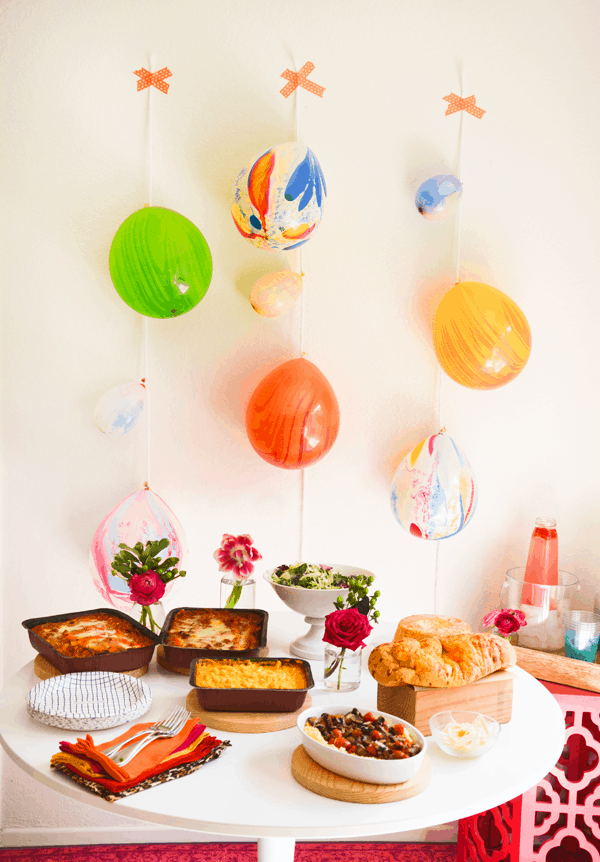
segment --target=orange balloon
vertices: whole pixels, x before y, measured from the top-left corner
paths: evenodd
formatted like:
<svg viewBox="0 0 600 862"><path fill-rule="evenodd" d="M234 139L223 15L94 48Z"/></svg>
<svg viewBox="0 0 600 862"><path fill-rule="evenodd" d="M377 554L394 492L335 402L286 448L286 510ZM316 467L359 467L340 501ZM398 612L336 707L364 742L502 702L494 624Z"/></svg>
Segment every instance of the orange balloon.
<svg viewBox="0 0 600 862"><path fill-rule="evenodd" d="M270 464L286 469L299 469L315 463L327 454L335 442L339 428L339 405L331 385L319 369L311 362L303 358L286 361L268 374L258 385L251 396L246 412L246 428L249 441L257 453Z"/></svg>
<svg viewBox="0 0 600 862"><path fill-rule="evenodd" d="M500 387L513 379L521 372L528 360L531 348L531 331L525 316L517 304L501 291L486 284L475 282L463 282L456 285L445 294L436 313L433 328L434 350L443 369L452 379L465 386L476 389L492 389Z"/></svg>

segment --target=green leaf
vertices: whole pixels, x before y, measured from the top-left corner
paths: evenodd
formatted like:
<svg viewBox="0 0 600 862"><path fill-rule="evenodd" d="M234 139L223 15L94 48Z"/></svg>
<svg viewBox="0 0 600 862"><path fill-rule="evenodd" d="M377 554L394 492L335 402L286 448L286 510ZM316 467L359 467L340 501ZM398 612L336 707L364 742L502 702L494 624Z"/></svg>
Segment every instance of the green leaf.
<svg viewBox="0 0 600 862"><path fill-rule="evenodd" d="M174 566L179 562L179 558L175 557L170 557L160 562L161 568L168 569Z"/></svg>
<svg viewBox="0 0 600 862"><path fill-rule="evenodd" d="M146 551L154 557L157 557L164 548L165 547L164 542L166 541L168 545L168 540L149 542L146 547Z"/></svg>

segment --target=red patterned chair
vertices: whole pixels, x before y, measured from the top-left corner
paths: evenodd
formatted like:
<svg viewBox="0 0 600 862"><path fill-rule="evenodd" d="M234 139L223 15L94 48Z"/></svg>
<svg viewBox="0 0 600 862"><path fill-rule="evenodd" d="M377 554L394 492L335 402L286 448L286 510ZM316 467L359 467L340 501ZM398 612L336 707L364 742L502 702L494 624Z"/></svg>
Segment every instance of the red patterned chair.
<svg viewBox="0 0 600 862"><path fill-rule="evenodd" d="M564 713L566 730L565 748L558 762L548 775L523 795L496 808L461 820L458 831L457 862L600 862L600 695L557 684L543 683L556 698Z"/></svg>

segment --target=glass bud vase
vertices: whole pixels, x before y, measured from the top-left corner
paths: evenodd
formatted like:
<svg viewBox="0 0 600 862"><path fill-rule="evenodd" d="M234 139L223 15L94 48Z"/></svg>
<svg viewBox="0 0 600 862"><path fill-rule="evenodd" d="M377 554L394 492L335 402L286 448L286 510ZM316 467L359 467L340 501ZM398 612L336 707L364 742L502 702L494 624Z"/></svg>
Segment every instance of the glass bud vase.
<svg viewBox="0 0 600 862"><path fill-rule="evenodd" d="M352 650L348 648L340 648L325 642L324 657L324 681L326 688L333 691L344 692L352 691L358 688L360 684L361 666L361 657L362 649Z"/></svg>
<svg viewBox="0 0 600 862"><path fill-rule="evenodd" d="M220 586L220 608L255 609L255 604L256 581L250 578L243 582L231 576L226 575L221 579Z"/></svg>
<svg viewBox="0 0 600 862"><path fill-rule="evenodd" d="M148 611L144 612L146 607L135 603L129 612L129 616L138 621L157 634L159 634L166 618L166 614L162 602L159 601L147 607Z"/></svg>

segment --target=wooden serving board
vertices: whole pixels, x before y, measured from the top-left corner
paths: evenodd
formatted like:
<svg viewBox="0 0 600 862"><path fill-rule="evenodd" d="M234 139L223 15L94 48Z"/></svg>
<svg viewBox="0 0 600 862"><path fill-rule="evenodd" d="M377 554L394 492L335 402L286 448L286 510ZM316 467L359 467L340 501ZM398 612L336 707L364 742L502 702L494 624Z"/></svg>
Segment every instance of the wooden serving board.
<svg viewBox="0 0 600 862"><path fill-rule="evenodd" d="M291 766L292 775L303 787L319 795L346 802L374 804L393 802L409 798L422 792L430 785L433 770L429 757L425 754L423 764L415 776L407 782L396 784L374 784L357 781L332 773L315 762L306 752L303 746L299 745L293 752Z"/></svg>
<svg viewBox="0 0 600 862"><path fill-rule="evenodd" d="M44 657L38 654L34 661L34 672L39 679L43 680L48 679L59 675L63 675L61 671L56 668L51 662ZM138 678L146 674L148 670L148 665L129 671L122 671L123 674Z"/></svg>
<svg viewBox="0 0 600 862"><path fill-rule="evenodd" d="M164 646L158 645L155 655L157 663L163 668L172 672L187 676L189 677L190 673L190 667L184 667L173 665L166 661L164 654ZM258 652L258 657L267 657L269 654L269 649L267 645Z"/></svg>
<svg viewBox="0 0 600 862"><path fill-rule="evenodd" d="M512 713L512 700L514 676L508 671L498 671L470 684L454 688L429 688L409 685L388 687L378 684L377 706L379 710L398 716L416 727L426 736L430 736L429 718L437 712L455 709L461 709L479 712L494 718L501 724L510 721Z"/></svg>
<svg viewBox="0 0 600 862"><path fill-rule="evenodd" d="M594 692L600 692L600 663L592 662L569 658L564 655L544 652L522 647L515 647L517 655L517 665L538 679L556 683Z"/></svg>
<svg viewBox="0 0 600 862"><path fill-rule="evenodd" d="M196 690L192 689L187 698L186 705L193 718L197 717L208 727L219 730L244 733L261 733L282 730L295 726L299 714L312 705L312 698L308 693L304 702L300 708L294 712L284 713L232 712L205 710L199 705Z"/></svg>

